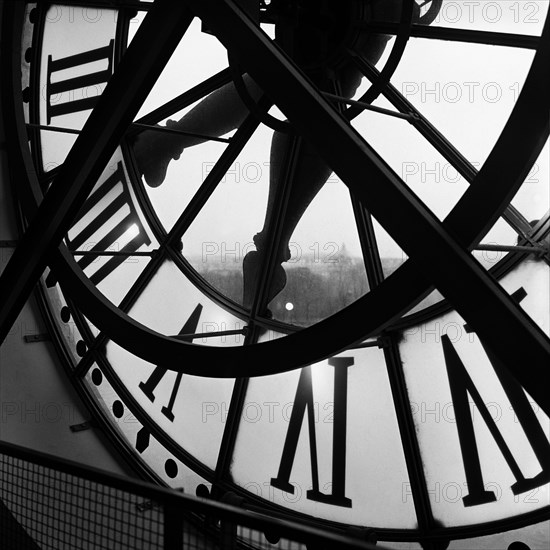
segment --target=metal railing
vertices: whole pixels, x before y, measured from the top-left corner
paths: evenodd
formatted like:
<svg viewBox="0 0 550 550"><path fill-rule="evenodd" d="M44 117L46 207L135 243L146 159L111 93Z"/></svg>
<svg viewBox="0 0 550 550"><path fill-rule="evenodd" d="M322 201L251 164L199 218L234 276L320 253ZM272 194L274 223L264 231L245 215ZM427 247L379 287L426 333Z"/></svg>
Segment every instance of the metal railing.
<svg viewBox="0 0 550 550"><path fill-rule="evenodd" d="M351 538L217 502L189 496L179 492L81 465L7 443L0 443L0 547L4 550L58 550L187 549L248 549L315 550L320 549L341 550L374 550L374 545Z"/></svg>

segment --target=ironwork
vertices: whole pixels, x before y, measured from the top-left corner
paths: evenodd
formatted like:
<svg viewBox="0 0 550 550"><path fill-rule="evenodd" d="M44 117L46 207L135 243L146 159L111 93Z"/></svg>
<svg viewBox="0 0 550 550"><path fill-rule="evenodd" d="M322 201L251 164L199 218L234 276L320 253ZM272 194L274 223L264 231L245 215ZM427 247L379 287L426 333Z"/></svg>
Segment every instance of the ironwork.
<svg viewBox="0 0 550 550"><path fill-rule="evenodd" d="M270 541L278 540L278 548L285 550L300 550L306 548L330 548L336 550L374 550L374 545L344 534L305 526L292 521L277 519L220 502L193 497L176 490L171 490L84 466L7 443L0 443L0 542L4 550L38 549L59 550L72 548L121 550L125 549L170 550L185 548L190 550L244 548L262 549L272 548ZM230 495L225 495L224 501L237 501Z"/></svg>

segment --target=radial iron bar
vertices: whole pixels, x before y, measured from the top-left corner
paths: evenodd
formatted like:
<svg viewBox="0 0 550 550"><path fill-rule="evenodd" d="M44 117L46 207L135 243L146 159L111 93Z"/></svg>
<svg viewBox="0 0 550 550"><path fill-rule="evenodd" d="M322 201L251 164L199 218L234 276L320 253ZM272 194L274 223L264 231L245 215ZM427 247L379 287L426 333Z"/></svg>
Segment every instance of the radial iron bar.
<svg viewBox="0 0 550 550"><path fill-rule="evenodd" d="M94 250L75 250L70 252L75 256L105 257L128 257L141 256L150 257L159 251L158 250L144 251L112 251L108 250L104 251Z"/></svg>
<svg viewBox="0 0 550 550"><path fill-rule="evenodd" d="M530 49L537 49L540 39L538 36L534 36L517 34L475 30L457 29L442 27L413 24L410 30L410 37L460 42L465 43L483 44ZM374 23L363 23L358 26L368 28L369 32L374 32L394 35L398 33L398 24L394 23L372 22Z"/></svg>

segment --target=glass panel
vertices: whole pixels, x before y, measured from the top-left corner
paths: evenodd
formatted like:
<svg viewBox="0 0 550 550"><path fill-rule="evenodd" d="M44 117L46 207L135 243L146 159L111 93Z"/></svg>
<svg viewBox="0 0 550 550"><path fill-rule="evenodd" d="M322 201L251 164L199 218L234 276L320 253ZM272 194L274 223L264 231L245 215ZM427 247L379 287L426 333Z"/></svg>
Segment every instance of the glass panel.
<svg viewBox="0 0 550 550"><path fill-rule="evenodd" d="M134 145L134 151L139 151L139 143L141 139L154 145L148 145L151 149L144 154L145 158L159 158L168 160L168 167L161 185L157 187L149 186L146 177L144 187L155 212L167 232L171 229L204 181L225 149L227 144L211 141L197 143L199 139L181 135L149 132L138 138L138 146ZM231 179L231 174L235 174L238 184L240 179L248 178L254 168L246 165L240 175L236 167L234 172L230 168L227 178ZM173 115L170 119L185 124L185 115L198 104L196 103L188 108ZM165 126L172 123L165 120L159 124ZM203 128L201 133L208 133L207 128Z"/></svg>
<svg viewBox="0 0 550 550"><path fill-rule="evenodd" d="M92 100L103 93L108 77L100 76L102 71L107 71L112 60L112 50L101 53L101 49L109 49L110 42L116 32L117 12L100 8L54 5L49 8L46 17L42 47L42 59L40 71L40 124L80 130L83 126L93 106L81 111L77 103L86 100ZM49 131L41 131L43 165L46 172L62 164L76 139L76 135ZM74 79L75 85L61 85L61 90L50 89L48 85L48 60L50 55L53 63L50 67L50 80L53 85ZM90 53L90 60L71 56ZM89 77L90 82L79 83L79 78ZM64 61L63 68L56 66L55 61ZM95 79L90 76L96 74Z"/></svg>
<svg viewBox="0 0 550 550"><path fill-rule="evenodd" d="M524 216L529 222L541 219L550 209L550 142L547 140L546 144L526 179L523 185L512 201L512 203Z"/></svg>
<svg viewBox="0 0 550 550"><path fill-rule="evenodd" d="M392 79L393 84L474 166L479 167L486 159L509 116L523 84L534 55L533 51L512 48L422 39L411 39L400 63Z"/></svg>
<svg viewBox="0 0 550 550"><path fill-rule="evenodd" d="M467 187L467 183L452 166L414 127L403 120L383 114L365 110L353 123L354 126L376 151L409 187L434 213L439 219L443 219L457 202ZM385 108L395 112L395 108L384 98L380 98L373 105ZM364 177L368 183L368 173Z"/></svg>
<svg viewBox="0 0 550 550"><path fill-rule="evenodd" d="M121 150L118 148L78 215L69 233L68 247L74 254L75 258L86 274L113 303L119 304L128 290L144 269L150 260L149 253L158 247L139 206L123 161Z"/></svg>
<svg viewBox="0 0 550 550"><path fill-rule="evenodd" d="M312 323L331 314L362 294L367 288L366 277L360 259L361 251L348 191L344 185L333 175L308 207L291 237L289 244L291 259L284 264L288 279L285 291L273 301L272 309L275 319L303 325ZM240 302L242 298L242 262L247 252L255 249L253 238L263 228L269 185L269 157L271 131L262 126L232 165L209 201L183 237L183 253L195 268L210 283L232 299ZM304 302L302 296L298 301L295 290L297 280L303 282L305 277L310 283L310 291L305 294L310 301L315 301L315 296L326 293L329 285L333 290L334 303L325 302L323 311L312 311ZM213 166L215 162L202 163L203 177ZM335 277L342 281L346 289L334 290ZM345 284L352 279L354 286L351 295L347 295L350 286ZM293 313L289 313L288 304L292 304Z"/></svg>
<svg viewBox="0 0 550 550"><path fill-rule="evenodd" d="M179 94L196 85L228 66L227 51L213 35L201 31L201 19L195 18L175 51L138 114L138 118L159 107L172 99ZM130 28L131 32L130 40L137 30L139 24L132 24ZM137 17L138 21L143 19L146 14L140 13Z"/></svg>
<svg viewBox="0 0 550 550"><path fill-rule="evenodd" d="M505 391L477 335L468 331L463 320L454 312L404 331L401 353L427 481L427 485L434 516L446 526L485 522L535 510L549 504L548 486L543 480L531 481L547 464L540 462L540 445L548 449L549 420L529 396L525 395L525 402L531 405L534 414L520 412L519 400L524 398ZM502 283L510 293L523 286L527 293L520 305L547 331L549 327L548 296L550 284L547 265L527 261L504 278ZM467 392L468 407L461 406L457 396L451 397L449 375L457 392ZM508 459L490 429L499 431L517 467ZM535 446L533 432L527 433L522 426L523 421L534 428L543 440ZM476 444L480 458L463 458L460 451L475 452ZM464 368L481 397L476 397L467 383ZM457 431L459 426L466 435L461 449ZM484 411L492 419L488 424L482 416ZM468 418L472 419L473 431L467 429Z"/></svg>
<svg viewBox="0 0 550 550"><path fill-rule="evenodd" d="M434 290L420 302L409 311L408 310L407 315L413 314L423 310L424 309L437 303L444 299L443 295L438 291Z"/></svg>
<svg viewBox="0 0 550 550"><path fill-rule="evenodd" d="M383 271L385 277L389 276L392 272L399 268L407 259L408 257L397 243L377 221L373 218L373 223L378 247L382 264Z"/></svg>
<svg viewBox="0 0 550 550"><path fill-rule="evenodd" d="M404 498L408 480L383 353L374 347L352 350L303 370L250 380L237 438L232 469L233 479L245 489L274 503L323 518L358 525L414 528L416 520L411 498ZM309 443L313 427L315 432L319 491L333 497L324 502L322 496L308 492L314 484ZM299 432L298 441L284 449L286 435L296 428ZM341 419L342 393L347 395L347 427ZM312 417L299 414L308 399L313 413ZM279 466L289 460L288 481ZM286 480L294 487L293 491L280 489ZM345 481L333 473L332 466L345 477ZM288 458L295 447L296 458ZM341 438L336 444L333 437Z"/></svg>
<svg viewBox="0 0 550 550"><path fill-rule="evenodd" d="M369 288L355 219L348 189L334 173L310 204L291 237L290 248L292 255L290 261L284 264L287 275L287 283L283 291L269 304L275 319L297 325L308 326L317 322L340 310L362 296Z"/></svg>
<svg viewBox="0 0 550 550"><path fill-rule="evenodd" d="M484 537L481 537L451 541L449 546L449 550L470 550L474 548L481 550L508 549L509 545L515 542L520 542L527 545L526 547L519 547L527 550L527 547L531 550L546 550L550 544L550 523L544 522L526 527ZM538 498L535 496L530 496L524 498Z"/></svg>
<svg viewBox="0 0 550 550"><path fill-rule="evenodd" d="M173 488L182 489L188 493L194 494L198 486L207 482L184 464L158 441L143 425L134 414L129 406L122 401L108 379L95 363L86 375L85 380L89 388L109 416L110 421L117 427L121 434L136 451L144 462L155 472L160 476L167 485Z"/></svg>
<svg viewBox="0 0 550 550"><path fill-rule="evenodd" d="M225 175L211 197L182 238L184 255L194 268L212 285L237 302L242 301L242 262L247 252L255 249L252 237L262 229L265 215L269 185L269 155L272 131L262 125L247 144ZM213 167L217 157L207 157L208 161L203 163L204 177Z"/></svg>
<svg viewBox="0 0 550 550"><path fill-rule="evenodd" d="M106 354L117 375L152 421L174 441L210 468L215 468L234 383L234 379L217 379L192 376L178 376L176 372L163 370L134 356L110 341L106 348Z"/></svg>
<svg viewBox="0 0 550 550"><path fill-rule="evenodd" d="M489 231L481 241L482 244L488 244L513 245L517 244L518 234L516 230L512 228L510 224L501 217ZM499 260L503 258L506 253L504 252L484 251L474 251L473 254L484 267L489 268L493 267Z"/></svg>
<svg viewBox="0 0 550 550"><path fill-rule="evenodd" d="M287 334L275 330L269 329L270 330L265 330L261 332L261 333L258 337L258 343L266 342L269 341L284 337Z"/></svg>
<svg viewBox="0 0 550 550"><path fill-rule="evenodd" d="M195 330L190 332L202 334L195 339L195 343L206 344L213 346L227 346L242 345L244 340L242 335L208 337L208 333L223 331L242 330L245 324L242 320L224 309L191 283L179 269L170 261L166 261L160 268L134 305L129 313L134 319L159 332L166 335L178 335L183 327L190 320L196 321ZM189 333L186 327L185 334Z"/></svg>

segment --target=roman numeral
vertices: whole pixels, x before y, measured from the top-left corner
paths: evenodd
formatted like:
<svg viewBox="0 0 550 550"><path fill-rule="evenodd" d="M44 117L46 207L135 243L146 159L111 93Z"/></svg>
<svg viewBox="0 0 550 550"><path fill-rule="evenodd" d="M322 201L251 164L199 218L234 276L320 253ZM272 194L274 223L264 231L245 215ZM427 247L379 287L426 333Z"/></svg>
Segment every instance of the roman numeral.
<svg viewBox="0 0 550 550"><path fill-rule="evenodd" d="M464 506L472 506L495 501L496 497L493 491L485 491L480 461L468 399L470 395L481 415L516 481L511 487L514 494L520 494L547 483L550 479L550 444L531 406L523 389L508 372L504 365L480 338L481 342L530 444L542 468L539 474L531 478L525 478L511 451L491 415L448 336L442 336L442 345L450 386L463 462L469 494L463 498ZM523 287L511 296L519 302L527 295ZM465 330L470 331L467 325Z"/></svg>
<svg viewBox="0 0 550 550"><path fill-rule="evenodd" d="M96 286L113 272L133 253L137 251L140 247L151 243L133 203L122 162L118 162L115 169L109 177L103 181L98 183L75 218L71 232L72 238L67 238L68 247L74 253L89 242L98 231L103 236L90 248L85 246L86 252L116 250L121 254L111 257L89 277ZM97 261L97 257L92 254L80 258L77 263L84 270ZM127 231L134 226L138 233L120 249L118 243ZM54 274L50 273L45 280L48 287L55 286L56 281ZM74 234L75 228L80 222L87 223L84 227L79 228L78 233Z"/></svg>
<svg viewBox="0 0 550 550"><path fill-rule="evenodd" d="M158 385L166 374L169 369L158 364L146 382L140 382L139 387L149 399L151 402L155 402L155 391ZM199 322L201 313L203 308L202 304L198 304L180 331L178 339L188 342L192 342L193 338L190 336L183 336L195 333ZM173 408L182 378L182 373L178 372L170 394L168 405L162 407L161 412L165 416L173 423L174 419Z"/></svg>
<svg viewBox="0 0 550 550"><path fill-rule="evenodd" d="M104 181L96 187L79 212L74 222L74 226L86 217L91 218L81 230L69 240L69 245L72 251L78 250L100 230L106 234L89 250L103 252L116 246L128 229L135 225L138 230L137 234L118 251L123 254L108 259L102 266L90 276L90 280L97 285L123 263L131 253L136 252L141 246L150 244L150 240L135 209L129 190L122 162L118 162L115 171ZM84 270L97 259L93 256L85 256L78 261L78 265Z"/></svg>
<svg viewBox="0 0 550 550"><path fill-rule="evenodd" d="M114 40L111 40L107 46L98 48L74 55L54 60L48 55L46 93L46 107L47 123L50 124L51 118L76 112L93 109L97 102L100 94L97 87L107 83L113 71ZM61 71L78 69L82 67L81 75L52 83L52 76ZM106 69L90 73L84 72L86 64L105 60L108 64ZM80 99L75 99L75 90L83 89L85 94L89 92L88 87L96 87L92 92L92 97L84 97ZM51 99L54 95L59 99L60 93L63 100L69 97L69 101L59 102Z"/></svg>
<svg viewBox="0 0 550 550"><path fill-rule="evenodd" d="M354 359L350 357L335 357L328 360L329 365L334 366L334 407L333 430L332 465L332 485L330 494L322 493L319 488L319 481L314 406L311 372L311 367L302 368L295 398L277 477L271 479L271 485L286 492L294 493L294 486L289 482L304 416L307 408L310 454L312 478L312 489L307 491L307 499L343 507L352 507L352 501L345 496L346 458L347 394L348 368L354 364Z"/></svg>

